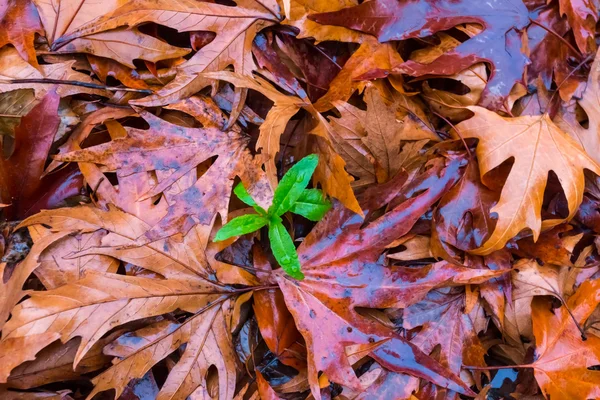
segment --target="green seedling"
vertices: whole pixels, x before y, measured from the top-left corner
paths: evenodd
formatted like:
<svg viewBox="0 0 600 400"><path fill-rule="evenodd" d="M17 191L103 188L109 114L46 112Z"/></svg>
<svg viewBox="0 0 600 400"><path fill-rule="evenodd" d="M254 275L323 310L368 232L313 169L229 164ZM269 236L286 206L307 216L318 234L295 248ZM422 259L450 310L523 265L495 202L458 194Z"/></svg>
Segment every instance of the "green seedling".
<svg viewBox="0 0 600 400"><path fill-rule="evenodd" d="M235 188L234 192L238 198L246 204L254 208L257 214L249 214L232 219L218 231L214 239L215 243L233 237L253 232L268 225L268 235L274 257L285 272L295 279L304 279L296 249L291 237L282 223L281 216L288 211L302 216L312 221L319 221L332 206L319 189L306 189L318 163L318 155L312 154L304 158L297 163L284 175L275 191L272 203L268 210L261 209L240 182Z"/></svg>

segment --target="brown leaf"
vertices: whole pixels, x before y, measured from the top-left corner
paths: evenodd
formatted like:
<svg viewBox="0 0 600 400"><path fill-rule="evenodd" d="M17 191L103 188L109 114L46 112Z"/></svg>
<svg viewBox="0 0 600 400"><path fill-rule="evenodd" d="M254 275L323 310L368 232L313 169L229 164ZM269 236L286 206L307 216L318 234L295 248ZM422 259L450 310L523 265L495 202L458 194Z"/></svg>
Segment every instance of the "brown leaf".
<svg viewBox="0 0 600 400"><path fill-rule="evenodd" d="M123 358L93 380L95 387L90 396L103 391L114 389L118 397L131 379L140 378L153 366L185 343L186 347L179 361L170 372L157 397L161 400L174 398L185 399L200 386L206 386L206 375L210 366L215 365L219 371L219 389L218 398L223 400L232 398L236 380L234 355L221 309L218 305L187 320L182 324L163 321L117 340L116 345L111 346L109 352Z"/></svg>
<svg viewBox="0 0 600 400"><path fill-rule="evenodd" d="M486 174L510 158L514 157L514 163L501 193L498 203L491 211L499 214L496 227L491 236L474 254L488 254L503 247L507 241L526 228L532 229L534 240L538 239L541 229L557 225L562 220L541 220L541 206L549 172L554 170L562 184L562 188L567 199L569 212L568 219L572 218L582 201L584 180L583 170L588 169L600 175L600 166L584 152L578 144L551 121L548 115L505 118L479 107L468 107L475 113L474 117L460 124L456 128L463 137L474 137L479 139L477 154L481 175L484 183Z"/></svg>
<svg viewBox="0 0 600 400"><path fill-rule="evenodd" d="M55 88L51 85L36 83L20 83L16 84L2 83L1 81L6 79L10 80L15 79L41 79L45 78L61 80L72 80L87 83L93 83L93 80L87 75L72 69L75 61L41 65L38 70L20 58L19 54L14 48L6 46L0 49L0 93L8 92L19 89L34 89L37 99L43 98L49 91L54 90L61 97L69 96L74 94L83 93L94 94L109 97L108 93L104 90L100 89L68 85L59 85Z"/></svg>
<svg viewBox="0 0 600 400"><path fill-rule="evenodd" d="M151 230L146 232L144 241L151 241L167 237L180 232L187 233L195 224L212 225L217 214L226 222L228 205L235 176L239 176L246 182L251 193L256 190L260 190L260 195L254 197L264 208L268 208L269 194L268 184L261 182L260 172L253 169L253 163L246 149L247 139L237 131L222 132L215 128L183 128L169 123L145 111L140 111L140 115L150 124L150 130L128 128L128 137L115 139L108 143L54 157L59 161L71 161L95 163L104 165L110 170L117 170L125 176L145 171L164 170L168 175L141 198L148 199L166 190L199 164L214 156L219 156L209 169L192 186L175 196L175 202L168 207L167 214Z"/></svg>
<svg viewBox="0 0 600 400"><path fill-rule="evenodd" d="M598 99L598 94L600 90L600 58L597 53L591 68L586 88L581 99L577 103L574 99L570 104L568 109L559 111L556 120L556 124L573 138L587 153L595 162L600 163L600 157L598 154L597 149L600 144L600 119L597 118L600 111L600 102ZM588 127L584 128L577 120L574 108L576 104L580 105L586 113L589 120Z"/></svg>
<svg viewBox="0 0 600 400"><path fill-rule="evenodd" d="M281 399L265 379L258 369L255 370L257 382L259 395L261 400L277 400Z"/></svg>
<svg viewBox="0 0 600 400"><path fill-rule="evenodd" d="M167 59L182 57L189 53L191 50L176 47L153 37L142 33L136 29L119 28L104 32L97 33L74 39L59 49L56 53L86 53L101 57L108 57L130 68L134 68L133 59L140 59L155 62Z"/></svg>
<svg viewBox="0 0 600 400"><path fill-rule="evenodd" d="M42 347L59 337L64 344L75 337L82 337L75 357L74 366L78 365L84 356L103 335L112 327L137 319L157 316L180 308L189 312L197 312L211 303L227 297L228 289L199 279L182 281L176 280L157 280L149 278L132 277L110 274L88 273L83 279L46 292L33 292L30 298L13 309L11 320L4 326L2 343L12 341L25 340L36 333L36 329L43 329L50 340L38 340L36 344ZM22 351L8 358L8 363L15 357L34 356L37 348L23 348ZM44 304L51 305L44 308Z"/></svg>
<svg viewBox="0 0 600 400"><path fill-rule="evenodd" d="M600 292L600 280L585 281L575 294L569 300L567 304L557 309L551 310L547 301L542 298L534 299L532 306L532 314L534 334L536 339L536 359L531 365L534 369L535 377L545 396L553 398L591 398L600 396L600 373L587 368L600 364L600 339L595 336L589 336L586 340L582 340L581 334L573 319L582 325L594 310L599 300ZM569 307L574 317L570 317L567 307Z"/></svg>
<svg viewBox="0 0 600 400"><path fill-rule="evenodd" d="M254 80L248 77L228 72L220 72L203 74L209 78L224 80L233 84L238 87L244 87L258 91L275 103L275 107L270 111L261 128L261 133L256 147L264 149L264 155L262 159L272 187L276 187L277 179L275 165L275 157L280 145L279 140L288 121L300 108L305 108L313 117L313 126L311 133L318 137L309 139L308 152L319 154L320 160L313 179L322 185L325 193L340 200L345 206L357 213L362 213L350 185L352 179L344 169L345 164L343 160L334 150L329 142L331 140L328 132L331 128L324 117L316 111L308 99L301 99L297 97L284 95L263 79Z"/></svg>
<svg viewBox="0 0 600 400"><path fill-rule="evenodd" d="M18 52L21 57L36 68L39 68L35 52L34 44L35 34L44 35L44 31L41 25L38 13L31 0L9 0L4 3L0 9L0 48L8 44L12 44Z"/></svg>

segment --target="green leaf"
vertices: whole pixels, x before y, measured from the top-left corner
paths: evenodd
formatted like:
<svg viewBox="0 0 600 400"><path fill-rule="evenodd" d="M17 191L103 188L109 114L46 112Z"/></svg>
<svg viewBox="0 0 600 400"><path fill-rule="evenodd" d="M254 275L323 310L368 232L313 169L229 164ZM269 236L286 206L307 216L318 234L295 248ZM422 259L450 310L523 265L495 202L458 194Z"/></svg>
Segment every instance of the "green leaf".
<svg viewBox="0 0 600 400"><path fill-rule="evenodd" d="M248 214L233 219L221 228L217 233L214 239L214 242L222 241L235 236L239 236L244 234L253 232L268 224L268 219L258 214Z"/></svg>
<svg viewBox="0 0 600 400"><path fill-rule="evenodd" d="M301 272L301 268L295 246L289 234L279 219L270 221L268 233L272 251L275 258L284 271L293 278L298 279L303 279L305 275Z"/></svg>
<svg viewBox="0 0 600 400"><path fill-rule="evenodd" d="M269 209L269 215L280 216L289 210L299 197L308 184L312 175L314 172L318 163L318 157L315 153L305 157L293 166L282 178L274 194L273 203Z"/></svg>
<svg viewBox="0 0 600 400"><path fill-rule="evenodd" d="M239 199L246 204L253 207L260 215L266 215L266 211L261 207L257 205L257 204L247 191L241 182L234 188L234 192Z"/></svg>
<svg viewBox="0 0 600 400"><path fill-rule="evenodd" d="M331 203L323 194L321 190L317 189L305 189L301 194L297 201L291 207L290 211L294 213L302 216L312 221L318 221L322 219L325 214L331 207Z"/></svg>

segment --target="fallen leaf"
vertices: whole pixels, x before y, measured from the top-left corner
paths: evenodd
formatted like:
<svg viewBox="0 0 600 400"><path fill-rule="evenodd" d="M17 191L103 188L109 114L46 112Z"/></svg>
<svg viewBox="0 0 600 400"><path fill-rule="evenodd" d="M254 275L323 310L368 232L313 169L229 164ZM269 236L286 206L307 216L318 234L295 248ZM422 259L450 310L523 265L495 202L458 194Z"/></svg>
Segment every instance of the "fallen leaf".
<svg viewBox="0 0 600 400"><path fill-rule="evenodd" d="M482 180L486 184L485 175L510 158L514 158L514 163L500 195L499 201L490 211L498 214L496 227L489 239L473 253L478 254L488 254L503 247L507 241L526 228L532 229L534 241L538 239L541 229L557 225L562 220L547 220L542 223L541 215L542 198L550 170L557 174L568 203L569 214L568 219L572 218L582 201L584 180L583 170L588 169L600 175L600 166L570 137L551 121L548 115L505 118L479 107L468 107L476 116L460 124L456 128L463 137L474 137L479 139L477 154ZM501 136L497 135L499 131L505 134Z"/></svg>
<svg viewBox="0 0 600 400"><path fill-rule="evenodd" d="M309 15L310 20L323 24L343 26L374 35L382 42L424 37L440 31L449 29L463 23L479 23L485 28L480 34L441 56L431 63L423 64L409 60L391 69L396 73L406 73L414 76L433 75L453 75L479 62L487 62L491 64L492 70L489 80L480 100L480 105L496 109L501 108L514 84L522 81L523 71L529 60L521 51L521 38L517 30L523 29L529 22L527 9L521 1L505 0L494 3L474 3L467 1L445 1L432 3L428 0L399 4L393 0L372 0L357 6L333 12ZM398 15L411 15L411 18L399 18Z"/></svg>
<svg viewBox="0 0 600 400"><path fill-rule="evenodd" d="M599 388L600 377L597 371L588 368L600 362L599 339L595 336L590 336L583 340L574 320L579 324L583 324L594 310L597 304L600 291L598 280L584 282L575 294L571 297L566 305L551 311L547 302L542 298L534 299L532 306L533 329L536 341L535 361L530 365L534 370L535 377L545 396L553 398L592 398L600 395ZM570 308L573 318L569 314L566 307Z"/></svg>
<svg viewBox="0 0 600 400"><path fill-rule="evenodd" d="M12 44L22 58L36 68L40 68L36 56L34 45L35 34L44 35L44 31L41 25L38 13L31 0L8 0L0 8L0 48L8 44Z"/></svg>

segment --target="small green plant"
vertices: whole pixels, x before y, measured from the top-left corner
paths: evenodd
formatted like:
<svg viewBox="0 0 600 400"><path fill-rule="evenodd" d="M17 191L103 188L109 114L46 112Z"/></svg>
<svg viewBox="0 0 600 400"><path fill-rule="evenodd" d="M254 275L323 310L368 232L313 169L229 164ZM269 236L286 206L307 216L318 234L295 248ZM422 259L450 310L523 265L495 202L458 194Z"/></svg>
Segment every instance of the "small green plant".
<svg viewBox="0 0 600 400"><path fill-rule="evenodd" d="M304 279L294 242L282 223L281 216L288 211L298 214L312 221L319 221L330 208L331 204L319 189L306 189L318 163L318 157L315 153L304 158L297 163L284 175L275 191L272 204L267 211L260 207L249 194L240 182L235 188L234 192L238 198L246 204L252 206L257 213L244 215L233 219L221 228L217 233L214 239L215 242L256 231L264 226L268 226L268 235L274 257L285 272L296 279Z"/></svg>

